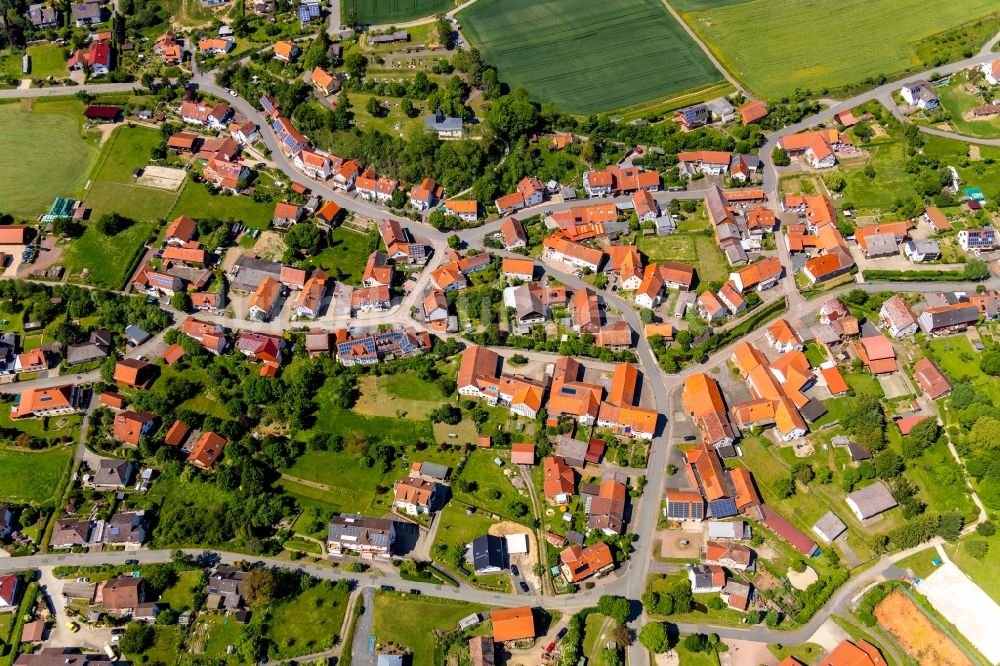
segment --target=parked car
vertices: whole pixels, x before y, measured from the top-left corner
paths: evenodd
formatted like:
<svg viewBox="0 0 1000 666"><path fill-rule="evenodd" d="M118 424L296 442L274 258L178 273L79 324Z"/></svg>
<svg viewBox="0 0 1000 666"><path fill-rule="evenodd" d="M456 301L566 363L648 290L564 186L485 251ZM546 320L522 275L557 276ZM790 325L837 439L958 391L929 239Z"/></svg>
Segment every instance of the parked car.
<svg viewBox="0 0 1000 666"><path fill-rule="evenodd" d="M396 591L394 587L390 585L381 585L380 588L383 591L389 592Z"/></svg>
<svg viewBox="0 0 1000 666"><path fill-rule="evenodd" d="M568 632L568 628L566 627L562 627L564 628L560 629L556 636L556 640L561 640Z"/></svg>
<svg viewBox="0 0 1000 666"><path fill-rule="evenodd" d="M555 648L556 646L556 642L552 642L546 647L545 652L547 654L551 654Z"/></svg>
<svg viewBox="0 0 1000 666"><path fill-rule="evenodd" d="M519 570L517 566L512 564L510 568L512 575L516 577L520 575Z"/></svg>
<svg viewBox="0 0 1000 666"><path fill-rule="evenodd" d="M90 582L90 579L87 577L78 577L75 582L85 584Z"/></svg>
<svg viewBox="0 0 1000 666"><path fill-rule="evenodd" d="M519 583L519 587L522 592L527 593L529 592L529 588L525 582L524 581L520 581Z"/></svg>
<svg viewBox="0 0 1000 666"><path fill-rule="evenodd" d="M414 588L409 591L411 595L420 595L421 593L422 592L418 589L417 589Z"/></svg>
<svg viewBox="0 0 1000 666"><path fill-rule="evenodd" d="M75 633L79 631L79 625L76 623L71 621L67 621L65 626L71 633Z"/></svg>

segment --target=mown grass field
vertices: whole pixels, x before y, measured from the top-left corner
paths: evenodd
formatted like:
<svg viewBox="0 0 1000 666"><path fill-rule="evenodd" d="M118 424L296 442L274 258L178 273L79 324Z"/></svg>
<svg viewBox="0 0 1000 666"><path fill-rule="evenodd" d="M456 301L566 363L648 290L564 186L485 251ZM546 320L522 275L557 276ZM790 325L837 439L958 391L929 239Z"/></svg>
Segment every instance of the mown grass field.
<svg viewBox="0 0 1000 666"><path fill-rule="evenodd" d="M0 500L16 502L33 502L40 503L55 498L61 491L60 482L72 457L72 447L61 446L42 451L21 451L0 447L0 469L4 470L5 480L0 487Z"/></svg>
<svg viewBox="0 0 1000 666"><path fill-rule="evenodd" d="M968 0L962 3L928 3L917 0L847 0L834 6L820 0L751 0L747 2L708 2L704 0L675 0L675 5L688 23L732 74L756 94L768 99L777 99L799 88L817 90L857 83L869 76L883 74L889 77L906 69L933 65L933 58L962 58L969 44L954 53L933 41L938 34L995 13L998 5L992 0ZM991 34L989 26L983 26L984 32Z"/></svg>
<svg viewBox="0 0 1000 666"><path fill-rule="evenodd" d="M728 274L727 264L716 244L711 236L692 234L675 233L668 236L656 236L640 237L637 241L639 250L652 261L675 261L695 265L697 286L713 281L724 281Z"/></svg>
<svg viewBox="0 0 1000 666"><path fill-rule="evenodd" d="M966 74L961 73L953 76L950 84L936 89L936 93L939 97L942 107L951 114L951 123L959 133L970 136L993 138L1000 136L1000 117L995 116L981 120L967 120L962 116L974 108L985 104L983 100L964 89L967 78Z"/></svg>
<svg viewBox="0 0 1000 666"><path fill-rule="evenodd" d="M346 22L347 12L353 8L357 13L359 22L363 24L385 24L410 21L450 10L456 4L450 0L342 0L342 7L341 20Z"/></svg>
<svg viewBox="0 0 1000 666"><path fill-rule="evenodd" d="M267 229L273 217L274 203L257 203L250 197L240 196L213 195L203 183L196 183L188 180L167 219L173 219L181 215L187 215L196 219L213 217L224 220L233 219L255 228Z"/></svg>
<svg viewBox="0 0 1000 666"><path fill-rule="evenodd" d="M481 605L429 597L406 597L397 593L379 592L375 595L373 633L379 643L393 642L410 648L413 654L412 666L436 666L445 660L435 660L438 644L435 631L449 632L457 630L459 620L475 612L486 615L487 607ZM488 623L482 623L471 631L476 634L484 633Z"/></svg>
<svg viewBox="0 0 1000 666"><path fill-rule="evenodd" d="M43 79L49 77L64 78L69 75L66 63L66 58L63 48L54 44L43 44L29 47L28 51L31 61L30 77L34 79Z"/></svg>
<svg viewBox="0 0 1000 666"><path fill-rule="evenodd" d="M48 209L56 196L72 196L80 193L87 181L87 173L97 152L97 140L83 136L82 128L82 103L74 100L51 100L7 103L0 105L0 155L6 156L0 162L0 210L21 217L30 218Z"/></svg>
<svg viewBox="0 0 1000 666"><path fill-rule="evenodd" d="M501 2L479 2L460 13L458 17L467 40L482 51L485 61L496 65L501 79L514 88L522 85L535 100L552 102L563 111L582 114L613 110L700 87L722 80L722 76L658 0L619 0L615 3L568 0L505 0Z"/></svg>

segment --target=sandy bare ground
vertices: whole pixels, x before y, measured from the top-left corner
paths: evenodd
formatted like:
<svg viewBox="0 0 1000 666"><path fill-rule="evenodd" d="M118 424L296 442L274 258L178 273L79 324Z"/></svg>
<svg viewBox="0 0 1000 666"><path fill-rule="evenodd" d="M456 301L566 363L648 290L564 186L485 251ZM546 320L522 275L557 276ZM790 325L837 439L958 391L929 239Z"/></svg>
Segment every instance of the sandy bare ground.
<svg viewBox="0 0 1000 666"><path fill-rule="evenodd" d="M917 591L923 593L936 609L966 637L980 652L994 663L1000 662L1000 633L996 632L1000 624L1000 606L969 578L952 562L948 561L938 568L917 587Z"/></svg>
<svg viewBox="0 0 1000 666"><path fill-rule="evenodd" d="M896 590L886 597L876 608L874 613L879 623L896 638L907 654L922 664L933 664L937 666L972 666L971 660L941 631L928 618L903 592Z"/></svg>

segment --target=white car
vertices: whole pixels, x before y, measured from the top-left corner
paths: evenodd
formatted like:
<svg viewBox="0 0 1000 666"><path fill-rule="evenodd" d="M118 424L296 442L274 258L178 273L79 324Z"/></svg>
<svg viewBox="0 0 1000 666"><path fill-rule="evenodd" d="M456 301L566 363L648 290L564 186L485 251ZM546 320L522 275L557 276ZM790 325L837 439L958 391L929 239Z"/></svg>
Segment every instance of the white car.
<svg viewBox="0 0 1000 666"><path fill-rule="evenodd" d="M87 577L80 577L76 579L77 584L78 583L83 583L85 584L90 582L90 579Z"/></svg>
<svg viewBox="0 0 1000 666"><path fill-rule="evenodd" d="M238 93L235 91L231 89L228 89L228 93L233 97L238 97Z"/></svg>

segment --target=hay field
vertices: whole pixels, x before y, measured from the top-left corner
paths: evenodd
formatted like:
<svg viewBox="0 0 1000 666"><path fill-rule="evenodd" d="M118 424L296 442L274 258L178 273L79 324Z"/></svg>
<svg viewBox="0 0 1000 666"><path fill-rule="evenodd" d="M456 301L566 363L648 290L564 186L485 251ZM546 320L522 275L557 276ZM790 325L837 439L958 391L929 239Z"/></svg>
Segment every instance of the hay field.
<svg viewBox="0 0 1000 666"><path fill-rule="evenodd" d="M792 93L797 88L809 88L815 91L857 83L869 76L883 74L892 79L894 74L912 68L932 67L928 59L961 59L968 44L956 51L934 43L933 37L986 16L1000 21L995 0L966 0L960 3L930 3L919 0L847 0L833 5L822 0L756 0L718 3L701 0L673 0L674 6L725 67L754 93L770 100ZM993 35L996 26L970 26L955 35L982 30L982 34Z"/></svg>

